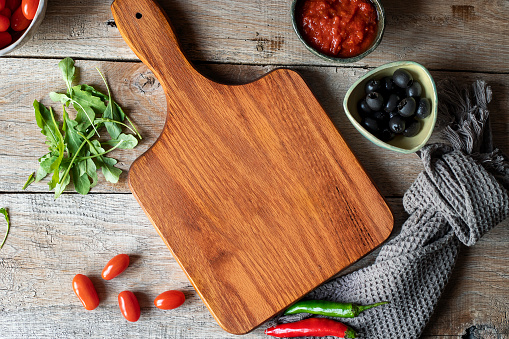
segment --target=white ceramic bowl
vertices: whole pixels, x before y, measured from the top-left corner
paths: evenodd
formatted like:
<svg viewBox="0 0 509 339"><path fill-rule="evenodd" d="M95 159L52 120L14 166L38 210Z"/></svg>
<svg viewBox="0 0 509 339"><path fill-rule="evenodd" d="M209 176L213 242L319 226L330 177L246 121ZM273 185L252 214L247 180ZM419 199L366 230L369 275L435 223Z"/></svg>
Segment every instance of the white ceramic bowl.
<svg viewBox="0 0 509 339"><path fill-rule="evenodd" d="M47 4L47 0L40 0L38 8L34 18L27 29L23 33L18 39L9 45L0 50L0 56L4 55L14 50L22 45L31 38L44 18L46 10Z"/></svg>
<svg viewBox="0 0 509 339"><path fill-rule="evenodd" d="M438 100L436 85L432 77L426 68L416 62L408 61L397 61L380 66L369 72L355 82L346 93L343 104L345 113L355 128L365 137L376 145L386 149L403 153L411 153L415 152L425 145L429 139L436 124ZM422 125L421 129L417 135L413 137L405 137L401 135L397 136L392 140L388 142L383 142L372 134L361 125L361 119L358 111L357 104L365 95L365 83L371 79L381 79L386 76L391 76L397 68L404 68L412 74L413 78L421 83L423 91L423 97L428 97L431 101L431 115L422 120Z"/></svg>

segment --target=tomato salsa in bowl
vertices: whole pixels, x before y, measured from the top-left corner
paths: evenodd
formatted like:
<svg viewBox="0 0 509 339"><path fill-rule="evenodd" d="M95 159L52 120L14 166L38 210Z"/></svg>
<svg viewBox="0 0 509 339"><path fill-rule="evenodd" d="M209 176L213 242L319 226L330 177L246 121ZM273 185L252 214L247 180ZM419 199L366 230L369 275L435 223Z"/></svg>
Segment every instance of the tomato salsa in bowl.
<svg viewBox="0 0 509 339"><path fill-rule="evenodd" d="M311 52L329 61L344 63L349 63L358 61L373 51L379 44L382 38L385 26L385 12L379 0L294 0L291 7L293 27L299 38Z"/></svg>

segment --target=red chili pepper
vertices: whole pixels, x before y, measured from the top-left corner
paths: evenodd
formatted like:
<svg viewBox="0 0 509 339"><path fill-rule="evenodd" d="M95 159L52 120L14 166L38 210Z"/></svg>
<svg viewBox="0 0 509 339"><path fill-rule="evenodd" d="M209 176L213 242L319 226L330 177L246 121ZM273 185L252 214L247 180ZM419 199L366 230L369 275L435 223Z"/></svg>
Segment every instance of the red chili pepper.
<svg viewBox="0 0 509 339"><path fill-rule="evenodd" d="M274 327L269 328L265 330L265 334L277 337L325 336L333 336L341 338L356 338L356 332L351 328L340 322L325 318L309 318L297 322L281 324Z"/></svg>

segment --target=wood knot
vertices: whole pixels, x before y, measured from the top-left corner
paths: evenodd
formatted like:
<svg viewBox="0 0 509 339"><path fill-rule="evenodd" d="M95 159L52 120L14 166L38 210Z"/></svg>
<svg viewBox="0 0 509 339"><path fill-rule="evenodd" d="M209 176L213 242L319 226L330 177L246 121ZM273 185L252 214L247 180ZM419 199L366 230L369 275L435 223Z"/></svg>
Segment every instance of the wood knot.
<svg viewBox="0 0 509 339"><path fill-rule="evenodd" d="M132 84L140 93L145 94L152 92L156 90L160 87L160 83L159 82L155 77L152 72L148 71L143 73L138 73L135 77Z"/></svg>
<svg viewBox="0 0 509 339"><path fill-rule="evenodd" d="M262 52L264 57L272 56L275 52L280 51L283 46L285 41L283 36L278 35L273 38L267 38L261 37L257 31L255 38L249 40L256 42L256 49L258 52Z"/></svg>
<svg viewBox="0 0 509 339"><path fill-rule="evenodd" d="M107 19L106 25L110 27L116 28L116 26L117 28L116 23L114 19L109 19L108 21Z"/></svg>

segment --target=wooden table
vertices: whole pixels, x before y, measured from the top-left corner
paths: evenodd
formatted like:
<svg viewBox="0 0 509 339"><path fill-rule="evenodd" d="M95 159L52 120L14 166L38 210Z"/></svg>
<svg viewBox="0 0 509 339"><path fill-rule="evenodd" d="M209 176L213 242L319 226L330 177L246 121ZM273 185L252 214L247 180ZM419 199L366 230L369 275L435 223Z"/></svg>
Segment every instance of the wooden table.
<svg viewBox="0 0 509 339"><path fill-rule="evenodd" d="M50 105L48 92L63 91L65 87L57 67L58 61L67 56L74 57L80 70L80 81L105 89L95 66L105 73L115 96L145 137L137 149L113 153L121 168L127 171L132 161L155 141L164 123L166 106L160 85L153 75L134 55L120 36L110 10L110 0L50 0L44 21L31 41L0 61L0 207L8 207L12 223L8 240L0 253L0 338L163 338L235 338L218 326L128 190L125 171L117 185L101 180L87 197L68 191L56 201L45 183L32 184L26 192L21 189L29 173L38 168L37 158L45 153L44 140L35 122L32 105L34 98ZM291 27L289 9L291 1L251 0L165 0L162 4L170 17L186 53L200 71L214 80L231 83L243 83L256 79L274 68L284 66L300 72L389 203L396 219L395 234L406 217L402 204L402 196L422 168L418 156L397 154L378 148L360 136L345 117L342 108L342 99L348 88L356 79L374 67L394 60L414 60L426 66L437 81L448 77L465 84L481 77L493 87L492 122L495 142L505 153L509 153L509 2L472 0L383 1L387 15L387 27L383 42L373 54L355 64L334 65L316 58L300 43ZM423 337L486 338L509 338L509 221L504 221L471 248L463 249L451 280ZM91 312L84 310L72 291L71 280L77 272L90 275L102 301L99 308ZM142 308L142 318L136 323L127 323L118 311L117 294L126 289L135 291ZM131 255L132 265L121 277L107 282L100 278L100 272L108 259L119 252ZM152 304L156 294L168 289L185 291L187 302L174 311L159 311ZM374 262L376 251L353 266L349 271ZM263 338L264 325L244 337Z"/></svg>

